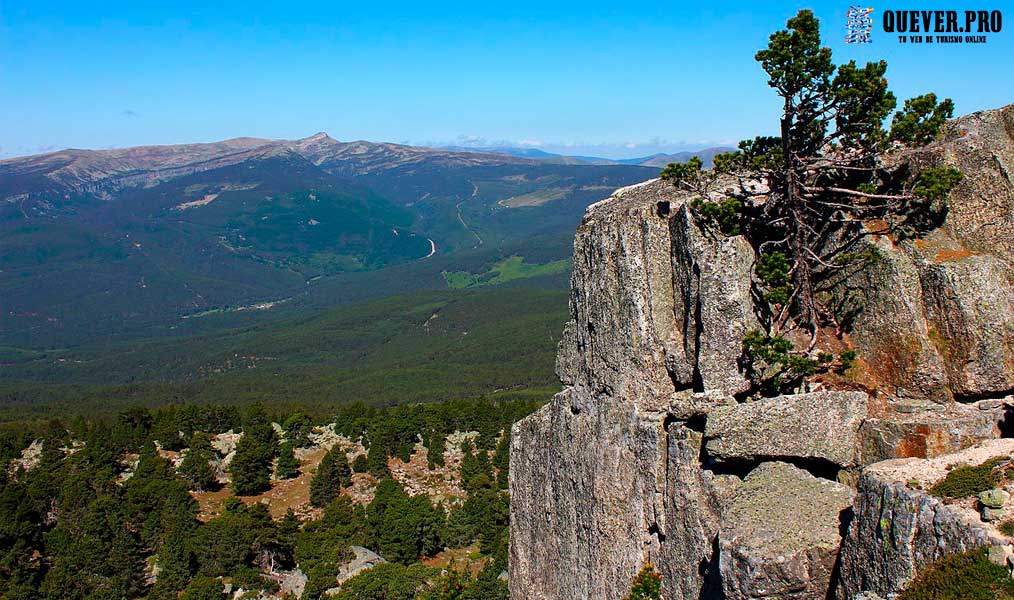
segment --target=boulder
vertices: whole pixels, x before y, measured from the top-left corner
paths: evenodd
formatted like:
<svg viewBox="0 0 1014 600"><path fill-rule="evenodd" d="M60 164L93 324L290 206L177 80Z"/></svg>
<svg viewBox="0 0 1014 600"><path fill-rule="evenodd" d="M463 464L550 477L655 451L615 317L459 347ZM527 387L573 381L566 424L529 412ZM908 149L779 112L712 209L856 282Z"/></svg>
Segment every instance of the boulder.
<svg viewBox="0 0 1014 600"><path fill-rule="evenodd" d="M997 438L1001 436L1001 426L1005 420L1009 407L1001 401L983 401L970 405L954 403L944 406L929 403L919 404L891 404L875 418L869 418L863 424L860 430L861 464L870 464L894 458L932 458L960 451L985 440Z"/></svg>
<svg viewBox="0 0 1014 600"><path fill-rule="evenodd" d="M351 546L350 549L353 554L353 558L339 567L339 571L337 577L337 582L341 584L366 570L383 563L387 562L384 558L367 548L360 546Z"/></svg>
<svg viewBox="0 0 1014 600"><path fill-rule="evenodd" d="M807 472L786 463L768 461L750 472L725 508L719 538L722 589L727 600L743 600L765 598L784 600L822 600L826 598L841 539L840 529L848 514L853 493L850 488L832 481L812 476Z"/></svg>
<svg viewBox="0 0 1014 600"><path fill-rule="evenodd" d="M708 416L705 433L705 448L709 459L717 461L749 461L779 459L820 459L842 467L858 465L859 432L861 423L866 418L868 395L864 392L821 391L817 392L783 396L713 409Z"/></svg>
<svg viewBox="0 0 1014 600"><path fill-rule="evenodd" d="M992 489L981 492L978 496L978 500L981 505L988 508L1001 509L1010 498L1010 494L1004 490L1000 489Z"/></svg>

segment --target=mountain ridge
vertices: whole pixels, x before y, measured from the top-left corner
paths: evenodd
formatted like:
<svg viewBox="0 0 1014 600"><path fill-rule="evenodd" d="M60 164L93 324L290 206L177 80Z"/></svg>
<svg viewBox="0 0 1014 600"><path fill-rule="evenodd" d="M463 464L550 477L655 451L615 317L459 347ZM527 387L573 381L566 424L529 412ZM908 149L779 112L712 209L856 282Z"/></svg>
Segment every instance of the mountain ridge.
<svg viewBox="0 0 1014 600"><path fill-rule="evenodd" d="M716 154L735 150L731 147L717 146L671 153L659 153L638 157L622 159L613 159L601 157L581 155L567 155L548 152L539 148L502 146L445 146L444 149L460 152L489 153L527 158L559 164L614 165L627 165L638 166L663 167L672 162L684 162L696 156L701 159L705 166L711 166L713 158Z"/></svg>
<svg viewBox="0 0 1014 600"><path fill-rule="evenodd" d="M530 159L487 153L468 153L382 142L355 141L340 142L322 131L309 137L293 140L281 140L241 137L214 142L170 145L149 145L105 150L67 149L41 154L0 160L0 201L11 202L51 194L93 193L104 198L127 187L148 187L195 173L230 166L247 160L288 153L296 154L333 175L348 177L429 161L441 164L475 165L534 164Z"/></svg>

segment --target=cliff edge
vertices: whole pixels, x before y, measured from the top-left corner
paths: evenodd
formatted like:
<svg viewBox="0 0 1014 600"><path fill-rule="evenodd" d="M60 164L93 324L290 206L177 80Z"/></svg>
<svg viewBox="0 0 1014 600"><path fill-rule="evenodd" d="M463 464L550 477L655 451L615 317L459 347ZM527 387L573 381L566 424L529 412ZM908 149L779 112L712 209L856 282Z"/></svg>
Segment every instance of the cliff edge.
<svg viewBox="0 0 1014 600"><path fill-rule="evenodd" d="M941 223L919 239L868 238L879 258L845 289L834 290L854 314L847 338L860 355L845 384L815 385L802 393L757 401L743 400L749 385L740 368L743 334L758 326L751 295L755 251L742 236L717 236L697 221L688 195L659 180L617 190L610 198L589 207L575 238L570 304L571 314L558 355L558 374L565 387L547 406L515 426L512 438L510 480L511 504L510 591L514 600L620 599L645 561L658 566L665 598L827 598L834 588L846 593L897 591L929 557L908 554L908 567L895 569L866 562L865 539L853 533L852 551L838 552L855 522L856 507L876 506L872 495L884 492L868 465L896 458L933 459L1004 435L1007 397L1014 387L1014 105L963 117L949 123L941 140L902 157L920 165L952 164L966 175L950 197ZM990 538L955 527L959 547L989 543ZM901 576L874 578L876 568Z"/></svg>

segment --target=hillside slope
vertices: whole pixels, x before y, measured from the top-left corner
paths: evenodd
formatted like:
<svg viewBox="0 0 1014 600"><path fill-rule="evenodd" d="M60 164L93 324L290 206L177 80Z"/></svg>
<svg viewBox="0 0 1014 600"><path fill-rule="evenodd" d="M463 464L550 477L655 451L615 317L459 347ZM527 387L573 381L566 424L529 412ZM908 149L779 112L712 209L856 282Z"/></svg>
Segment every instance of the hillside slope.
<svg viewBox="0 0 1014 600"><path fill-rule="evenodd" d="M78 344L84 341L169 334L191 315L212 311L270 307L312 294L318 306L424 289L445 289L441 270L479 272L523 246L530 263L563 260L568 254L559 240L569 238L585 207L612 189L651 177L655 170L629 166L558 165L503 155L453 152L392 144L341 142L322 134L295 141L243 138L215 143L92 151L70 150L0 162L0 346L35 349ZM350 277L395 268L389 275Z"/></svg>

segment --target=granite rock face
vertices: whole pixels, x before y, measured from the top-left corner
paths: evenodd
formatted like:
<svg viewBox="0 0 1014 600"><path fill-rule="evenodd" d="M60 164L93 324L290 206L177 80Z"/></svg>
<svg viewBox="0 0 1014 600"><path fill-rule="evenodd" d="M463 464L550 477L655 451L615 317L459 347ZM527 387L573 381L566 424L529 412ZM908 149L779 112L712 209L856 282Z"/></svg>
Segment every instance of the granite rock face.
<svg viewBox="0 0 1014 600"><path fill-rule="evenodd" d="M947 405L938 405L931 403L911 405L895 404L864 421L860 429L859 451L862 464L870 464L894 458L933 458L957 452L983 441L999 437L1002 433L1001 428L1007 426L1014 399L1010 402L987 400L971 404L951 403Z"/></svg>
<svg viewBox="0 0 1014 600"><path fill-rule="evenodd" d="M965 175L940 211L941 225L921 237L896 243L875 235L869 243L878 258L850 290L856 311L852 338L874 383L900 398L928 399L946 404L952 397L976 399L1002 396L1014 390L1014 174L1014 104L1003 108L971 114L950 123L942 140L896 158L921 167L947 165L956 167Z"/></svg>
<svg viewBox="0 0 1014 600"><path fill-rule="evenodd" d="M858 464L859 430L867 414L868 395L864 392L845 392L828 391L784 396L719 408L710 412L705 431L708 458L718 461L740 461L775 460L786 457L824 460L842 467L850 467Z"/></svg>
<svg viewBox="0 0 1014 600"><path fill-rule="evenodd" d="M683 385L691 384L697 390L720 390L726 393L735 393L748 390L750 384L739 371L737 363L742 353L742 340L748 330L759 328L751 297L751 287L754 253L748 242L741 236L717 237L700 229L687 205L683 204L671 222L672 246L672 272L676 290L676 313L681 319L682 328L679 332L683 343L683 352L674 354L669 363L675 378Z"/></svg>
<svg viewBox="0 0 1014 600"><path fill-rule="evenodd" d="M803 470L782 462L765 462L746 476L726 508L719 536L720 560L724 597L728 600L743 600L764 598L822 600L826 597L840 544L840 527L849 516L853 490L836 482L815 477Z"/></svg>
<svg viewBox="0 0 1014 600"><path fill-rule="evenodd" d="M632 578L646 561L657 565L666 600L725 598L826 598L833 587L849 596L894 593L923 565L946 552L988 543L988 535L949 516L949 508L885 476L870 464L899 457L944 457L1004 433L1011 407L998 400L1014 389L1014 190L1014 106L955 120L942 141L905 157L918 165L955 164L966 174L932 232L918 239L867 238L876 258L862 276L836 292L851 310L848 339L859 352L853 391L821 391L743 403L747 382L740 369L743 334L759 325L753 311L751 283L754 251L742 236L720 236L696 221L689 196L658 180L618 190L612 197L589 207L575 238L569 321L560 345L556 367L565 390L512 430L510 592L513 600L614 600L627 594ZM834 478L858 485L853 522L848 522L852 491ZM719 180L717 195L739 182ZM840 554L841 534L850 536Z"/></svg>
<svg viewBox="0 0 1014 600"><path fill-rule="evenodd" d="M649 533L659 517L664 479L662 415L641 414L636 408L623 408L619 403L601 404L582 402L577 390L567 389L556 396L551 403L513 427L509 484L511 497L510 564L509 584L514 598L543 599L570 598L621 598L629 586L629 576L639 569L650 553L658 552L657 538Z"/></svg>
<svg viewBox="0 0 1014 600"><path fill-rule="evenodd" d="M927 488L946 475L949 466L960 464L979 464L995 456L1014 453L1014 439L1000 439L987 441L958 453L932 459L897 459L885 461L866 468L860 478L854 506L854 517L841 549L841 574L838 590L838 598L851 598L865 590L884 596L901 591L914 577L920 568L945 555L985 546L1006 546L1007 542L991 527L981 522L974 508L946 504L912 485L916 483Z"/></svg>
<svg viewBox="0 0 1014 600"><path fill-rule="evenodd" d="M690 194L677 194L669 184L656 180L618 190L609 200L590 206L575 239L570 305L572 318L561 343L557 370L564 384L615 397L626 395L641 407L662 408L674 391L690 388L719 389L733 393L745 389L746 382L738 367L743 333L758 326L749 292L754 253L743 237L717 237L700 227L686 205Z"/></svg>

